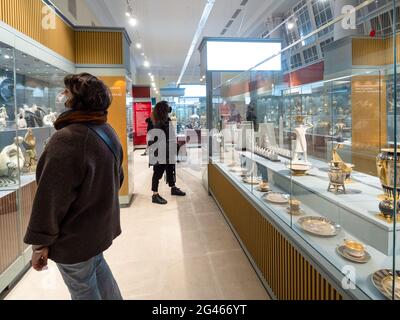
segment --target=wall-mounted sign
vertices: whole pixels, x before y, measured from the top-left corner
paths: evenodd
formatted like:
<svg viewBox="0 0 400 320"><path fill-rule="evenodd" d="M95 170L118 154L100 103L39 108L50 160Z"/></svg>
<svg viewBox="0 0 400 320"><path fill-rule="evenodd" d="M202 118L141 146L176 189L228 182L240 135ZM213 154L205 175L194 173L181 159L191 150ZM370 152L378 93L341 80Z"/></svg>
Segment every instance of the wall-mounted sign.
<svg viewBox="0 0 400 320"><path fill-rule="evenodd" d="M207 41L207 69L210 71L247 71L264 61L266 61L254 69L256 71L281 71L281 57L280 53L282 48L281 42L267 41Z"/></svg>
<svg viewBox="0 0 400 320"><path fill-rule="evenodd" d="M135 126L134 143L137 146L147 145L147 126L146 119L151 116L152 108L152 102L134 102L134 122Z"/></svg>

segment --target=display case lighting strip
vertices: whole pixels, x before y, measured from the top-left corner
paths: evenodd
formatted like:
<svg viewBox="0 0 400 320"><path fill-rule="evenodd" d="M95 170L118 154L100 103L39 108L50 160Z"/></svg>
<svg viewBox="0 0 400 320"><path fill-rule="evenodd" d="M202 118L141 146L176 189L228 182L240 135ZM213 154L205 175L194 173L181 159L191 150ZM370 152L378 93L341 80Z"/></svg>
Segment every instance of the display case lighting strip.
<svg viewBox="0 0 400 320"><path fill-rule="evenodd" d="M190 61L195 49L201 35L203 31L216 1L217 0L207 0L207 3L205 7L201 18L196 31L191 45L184 64L179 78L177 82L177 87L179 86L182 80Z"/></svg>

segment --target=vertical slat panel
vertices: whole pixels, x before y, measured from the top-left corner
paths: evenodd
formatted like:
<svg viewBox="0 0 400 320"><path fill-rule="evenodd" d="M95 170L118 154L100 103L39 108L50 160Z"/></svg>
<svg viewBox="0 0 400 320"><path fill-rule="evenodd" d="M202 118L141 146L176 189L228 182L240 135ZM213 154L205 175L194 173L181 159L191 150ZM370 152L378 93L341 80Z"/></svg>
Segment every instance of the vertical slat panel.
<svg viewBox="0 0 400 320"><path fill-rule="evenodd" d="M45 16L42 14L42 10L45 5L41 0L1 0L0 13L0 19L10 26L23 33L71 61L74 61L74 32L71 27L66 24L62 19L56 16L56 22L55 29L49 28L46 29L42 27L42 20Z"/></svg>
<svg viewBox="0 0 400 320"><path fill-rule="evenodd" d="M2 273L15 262L15 261L20 254L19 250L17 234L18 230L17 212L16 203L16 193L14 192L6 196L0 198L0 238L1 242L0 253L0 274Z"/></svg>
<svg viewBox="0 0 400 320"><path fill-rule="evenodd" d="M121 65L124 63L123 58L123 34L120 32L104 32L82 31L77 31L75 35L76 52L75 57L77 64L108 64Z"/></svg>

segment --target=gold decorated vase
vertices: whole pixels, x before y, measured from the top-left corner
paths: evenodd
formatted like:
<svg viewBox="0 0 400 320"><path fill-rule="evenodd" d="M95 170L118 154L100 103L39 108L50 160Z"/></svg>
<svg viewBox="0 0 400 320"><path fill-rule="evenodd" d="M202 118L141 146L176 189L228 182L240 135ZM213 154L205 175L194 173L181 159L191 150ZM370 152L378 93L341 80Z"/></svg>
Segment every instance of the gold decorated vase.
<svg viewBox="0 0 400 320"><path fill-rule="evenodd" d="M396 162L394 149L383 149L381 153L377 157L377 170L380 181L385 194L385 198L379 205L381 213L386 217L394 217L394 190L396 190L396 196L397 202L400 198L399 196L400 192L400 163L398 160L396 164ZM397 167L397 175L395 178L395 170ZM396 152L399 157L400 154L400 150Z"/></svg>
<svg viewBox="0 0 400 320"><path fill-rule="evenodd" d="M395 158L394 149L383 149L381 153L377 157L377 168L378 176L380 180L387 199L394 199L394 190L396 186L397 193L400 193L400 164L399 160L395 165ZM395 169L397 166L397 176L395 180ZM400 150L397 151L398 157L400 154ZM397 197L399 198L398 194Z"/></svg>

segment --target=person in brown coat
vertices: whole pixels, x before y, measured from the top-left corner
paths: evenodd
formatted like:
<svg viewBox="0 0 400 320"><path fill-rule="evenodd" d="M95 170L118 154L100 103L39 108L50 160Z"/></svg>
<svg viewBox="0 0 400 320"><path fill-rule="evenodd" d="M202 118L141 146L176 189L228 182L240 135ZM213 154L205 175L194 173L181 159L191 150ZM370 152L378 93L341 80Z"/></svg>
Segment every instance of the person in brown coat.
<svg viewBox="0 0 400 320"><path fill-rule="evenodd" d="M32 265L35 270L40 271L46 268L48 259L55 261L71 294L72 300L122 300L121 293L103 254L121 233L120 219L119 190L123 182L122 161L123 157L121 144L113 128L107 124L107 112L112 100L111 92L101 80L89 74L66 76L64 81L66 89L63 94L67 111L62 113L55 123L56 132L49 141L38 163L36 177L38 187L28 228L24 239L25 243L33 245Z"/></svg>

